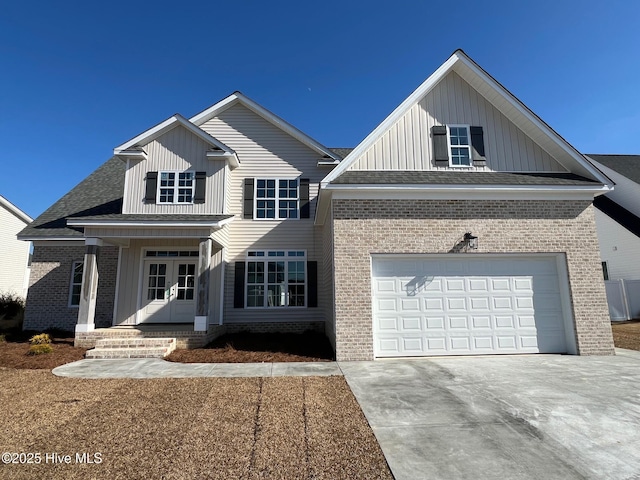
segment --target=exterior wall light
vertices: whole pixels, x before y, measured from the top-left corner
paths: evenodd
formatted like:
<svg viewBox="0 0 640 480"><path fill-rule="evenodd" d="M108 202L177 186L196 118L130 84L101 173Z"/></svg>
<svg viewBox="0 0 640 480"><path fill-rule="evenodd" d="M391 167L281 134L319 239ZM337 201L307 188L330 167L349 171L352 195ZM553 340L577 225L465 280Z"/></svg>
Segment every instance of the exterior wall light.
<svg viewBox="0 0 640 480"><path fill-rule="evenodd" d="M478 238L477 236L473 236L470 232L466 232L464 236L464 242L466 243L467 247L474 250L478 248Z"/></svg>

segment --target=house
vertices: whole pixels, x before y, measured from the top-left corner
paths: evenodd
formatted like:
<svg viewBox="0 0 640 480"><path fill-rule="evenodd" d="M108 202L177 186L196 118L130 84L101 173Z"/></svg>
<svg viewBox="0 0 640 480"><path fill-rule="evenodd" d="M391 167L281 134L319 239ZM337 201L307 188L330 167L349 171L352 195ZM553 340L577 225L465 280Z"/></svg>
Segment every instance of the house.
<svg viewBox="0 0 640 480"><path fill-rule="evenodd" d="M26 297L29 275L29 259L31 244L18 240L17 234L31 222L32 218L1 195L0 197L0 252L0 294L9 294Z"/></svg>
<svg viewBox="0 0 640 480"><path fill-rule="evenodd" d="M596 224L600 247L602 265L607 291L611 320L626 320L640 317L640 155L602 155L588 154L589 159L604 173L615 182L615 189L605 195L599 196L594 200Z"/></svg>
<svg viewBox="0 0 640 480"><path fill-rule="evenodd" d="M399 356L528 353L613 354L613 346L595 228L593 197L610 191L612 182L585 158L459 49L352 151L328 149L237 91L189 120L177 114L116 148L112 158L22 231L21 238L34 241L33 270L24 328L76 328L76 344L89 345L119 335L176 337L186 345L198 345L226 331L282 331L325 330L340 361Z"/></svg>

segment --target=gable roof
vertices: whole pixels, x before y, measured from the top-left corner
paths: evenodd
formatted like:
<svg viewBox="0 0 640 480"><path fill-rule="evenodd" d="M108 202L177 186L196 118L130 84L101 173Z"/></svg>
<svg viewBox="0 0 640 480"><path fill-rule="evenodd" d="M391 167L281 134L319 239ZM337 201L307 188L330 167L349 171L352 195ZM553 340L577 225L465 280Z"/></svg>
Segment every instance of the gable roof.
<svg viewBox="0 0 640 480"><path fill-rule="evenodd" d="M81 229L68 227L66 221L67 217L80 217L93 215L117 214L122 212L122 204L126 166L118 157L113 157L106 162L77 185L39 216L18 234L18 238L23 240L52 239L85 239Z"/></svg>
<svg viewBox="0 0 640 480"><path fill-rule="evenodd" d="M601 164L620 174L636 183L640 184L640 155L615 155L593 154L586 154L588 157Z"/></svg>
<svg viewBox="0 0 640 480"><path fill-rule="evenodd" d="M7 210L19 219L28 224L34 220L32 218L9 201L4 197L0 195L0 204Z"/></svg>
<svg viewBox="0 0 640 480"><path fill-rule="evenodd" d="M613 183L603 173L598 170L573 147L504 87L485 71L461 50L457 50L377 127L331 172L322 181L323 186L334 180L344 172L418 102L428 94L447 74L454 71L468 83L527 135L570 171L581 176L592 178L606 185Z"/></svg>
<svg viewBox="0 0 640 480"><path fill-rule="evenodd" d="M596 208L604 213L632 233L639 237L640 237L640 218L603 194L595 198L593 203Z"/></svg>
<svg viewBox="0 0 640 480"><path fill-rule="evenodd" d="M207 143L222 154L231 156L235 154L233 150L179 114L175 114L162 122L147 130L114 149L114 154L118 155L137 147L141 147L159 137L165 133L178 126L182 126Z"/></svg>
<svg viewBox="0 0 640 480"><path fill-rule="evenodd" d="M283 131L318 153L324 157L339 161L341 157L312 138L303 132L268 110L238 91L237 91L210 107L190 118L190 122L197 126L200 126L212 118L220 114L238 103L249 109Z"/></svg>

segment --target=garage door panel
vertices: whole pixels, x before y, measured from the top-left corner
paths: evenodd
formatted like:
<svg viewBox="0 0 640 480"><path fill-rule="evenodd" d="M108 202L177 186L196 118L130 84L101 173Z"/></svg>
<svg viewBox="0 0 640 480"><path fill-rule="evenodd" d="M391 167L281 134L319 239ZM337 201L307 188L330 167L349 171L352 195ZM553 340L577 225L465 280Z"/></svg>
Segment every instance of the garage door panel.
<svg viewBox="0 0 640 480"><path fill-rule="evenodd" d="M374 353L379 356L460 355L467 354L561 352L566 351L562 306L555 258L473 258L437 260L417 257L401 259L373 259Z"/></svg>

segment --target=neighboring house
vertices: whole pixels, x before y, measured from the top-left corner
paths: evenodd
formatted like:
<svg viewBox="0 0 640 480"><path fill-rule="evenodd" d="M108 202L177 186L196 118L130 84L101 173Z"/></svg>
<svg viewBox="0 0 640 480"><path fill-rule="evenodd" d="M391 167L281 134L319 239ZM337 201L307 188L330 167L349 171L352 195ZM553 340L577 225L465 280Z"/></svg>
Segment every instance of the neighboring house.
<svg viewBox="0 0 640 480"><path fill-rule="evenodd" d="M367 360L379 357L511 353L613 354L613 348L592 206L594 196L610 191L611 181L461 51L457 51L355 149L328 149L238 92L190 119L174 116L116 148L115 156L60 200L21 233L21 238L34 241L33 271L24 328L76 328L76 343L89 345L102 338L134 331L142 335L177 336L186 331L197 345L225 331L299 331L323 328L334 346L338 360Z"/></svg>
<svg viewBox="0 0 640 480"><path fill-rule="evenodd" d="M11 294L26 298L29 276L29 265L30 243L18 240L17 234L29 224L33 219L6 199L0 195L0 294Z"/></svg>
<svg viewBox="0 0 640 480"><path fill-rule="evenodd" d="M610 281L607 285L611 320L626 320L632 318L640 318L640 155L603 155L589 154L588 156L600 170L615 182L615 189L611 192L598 197L594 200L596 223L599 241L603 272L605 279Z"/></svg>

